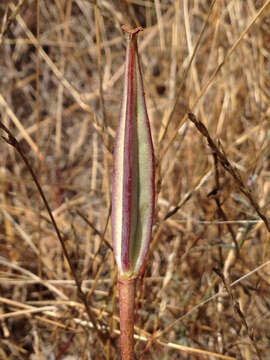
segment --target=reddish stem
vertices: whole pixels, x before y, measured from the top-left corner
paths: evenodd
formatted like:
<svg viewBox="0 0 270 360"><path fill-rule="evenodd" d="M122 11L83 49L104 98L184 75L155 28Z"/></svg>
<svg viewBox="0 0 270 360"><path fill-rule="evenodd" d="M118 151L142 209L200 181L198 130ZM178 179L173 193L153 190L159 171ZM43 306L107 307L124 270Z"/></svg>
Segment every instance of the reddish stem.
<svg viewBox="0 0 270 360"><path fill-rule="evenodd" d="M118 280L119 290L120 312L120 321L121 343L121 348L122 360L134 360L134 316L135 302L135 298L136 278L127 279L129 278L122 278Z"/></svg>

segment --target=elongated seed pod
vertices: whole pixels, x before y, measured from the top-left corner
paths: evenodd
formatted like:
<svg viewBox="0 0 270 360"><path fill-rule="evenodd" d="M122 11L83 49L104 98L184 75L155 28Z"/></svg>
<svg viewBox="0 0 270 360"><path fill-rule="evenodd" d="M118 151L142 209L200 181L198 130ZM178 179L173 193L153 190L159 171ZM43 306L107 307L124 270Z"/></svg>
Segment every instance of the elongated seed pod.
<svg viewBox="0 0 270 360"><path fill-rule="evenodd" d="M141 28L130 30L123 27L128 34L126 56L124 86L119 125L117 131L114 156L114 172L112 196L112 224L114 253L120 276L129 277L136 277L139 273L146 256L151 236L154 208L154 154L149 121L145 101L142 74L137 45L137 35Z"/></svg>

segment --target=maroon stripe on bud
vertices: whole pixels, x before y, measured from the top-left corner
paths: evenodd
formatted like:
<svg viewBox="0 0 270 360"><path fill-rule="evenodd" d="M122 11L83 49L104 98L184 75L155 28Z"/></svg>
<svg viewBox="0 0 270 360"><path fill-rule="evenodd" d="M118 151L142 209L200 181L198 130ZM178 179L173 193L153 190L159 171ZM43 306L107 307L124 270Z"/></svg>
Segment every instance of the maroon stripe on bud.
<svg viewBox="0 0 270 360"><path fill-rule="evenodd" d="M123 270L128 271L131 265L130 258L130 249L132 238L132 213L133 189L133 185L134 181L133 176L134 150L134 139L135 103L136 96L135 72L135 51L133 41L131 38L128 51L129 51L128 57L127 72L128 75L127 80L127 101L126 112L124 115L126 119L125 132L123 166L123 184L122 227L122 233L121 256Z"/></svg>

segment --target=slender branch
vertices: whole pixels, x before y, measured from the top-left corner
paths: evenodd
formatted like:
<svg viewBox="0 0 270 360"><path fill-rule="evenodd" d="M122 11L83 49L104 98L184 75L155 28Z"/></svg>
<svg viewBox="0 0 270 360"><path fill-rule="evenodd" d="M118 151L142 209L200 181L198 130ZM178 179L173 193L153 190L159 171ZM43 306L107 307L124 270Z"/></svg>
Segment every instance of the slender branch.
<svg viewBox="0 0 270 360"><path fill-rule="evenodd" d="M232 240L234 244L237 256L238 258L239 256L239 247L237 242L235 233L231 225L231 224L228 223L228 219L222 207L222 206L221 202L219 198L219 194L221 189L219 178L218 159L217 155L214 151L213 154L215 170L215 187L208 196L209 197L213 197L213 198L216 203L217 208L218 210L218 214L226 223L226 225L230 234L231 234Z"/></svg>
<svg viewBox="0 0 270 360"><path fill-rule="evenodd" d="M251 343L253 346L256 352L257 356L259 360L262 360L261 354L259 349L254 339L253 329L249 328L248 324L244 315L240 308L238 300L235 297L231 288L231 287L230 283L226 280L224 274L217 268L213 268L213 270L221 279L223 283L225 288L231 299L233 306L234 311L236 315L240 318L242 325L246 330Z"/></svg>
<svg viewBox="0 0 270 360"><path fill-rule="evenodd" d="M19 143L7 127L0 121L0 127L8 136L8 138L2 137L8 144L14 147L21 157L30 173L39 192L43 201L52 223L62 247L63 252L66 259L70 268L72 275L75 281L79 297L83 303L89 319L92 323L98 335L100 340L104 343L106 335L101 331L96 323L95 315L92 312L88 304L87 297L83 291L81 286L82 282L77 275L75 269L71 260L68 253L64 240L58 227L55 220L46 197L32 168Z"/></svg>
<svg viewBox="0 0 270 360"><path fill-rule="evenodd" d="M188 116L189 120L192 121L198 130L207 140L208 144L212 151L216 154L218 159L220 163L226 171L230 173L242 194L244 194L258 215L264 222L269 233L270 231L270 224L269 220L265 214L256 201L253 194L251 190L245 186L243 181L237 169L231 165L230 161L227 158L224 152L220 151L215 143L210 136L208 131L205 125L200 121L196 117L193 113L189 113Z"/></svg>

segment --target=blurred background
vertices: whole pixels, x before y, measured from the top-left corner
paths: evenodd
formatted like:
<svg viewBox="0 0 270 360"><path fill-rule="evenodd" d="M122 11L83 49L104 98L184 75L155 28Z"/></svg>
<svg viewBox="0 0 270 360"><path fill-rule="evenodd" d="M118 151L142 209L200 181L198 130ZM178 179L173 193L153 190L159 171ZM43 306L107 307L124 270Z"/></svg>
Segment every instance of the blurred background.
<svg viewBox="0 0 270 360"><path fill-rule="evenodd" d="M136 353L138 359L270 359L270 287L270 239L266 224L258 214L258 208L267 218L270 195L270 106L270 1L242 0L111 0L6 0L0 2L0 121L12 132L30 163L47 198L66 245L69 256L85 291L93 319L88 318L49 216L26 165L13 147L0 139L0 359L65 359L120 359L117 277L111 246L111 198L112 156L122 94L126 42L120 25L141 26L145 29L138 37L147 103L156 155L156 210L151 247L144 273L137 287ZM224 168L204 137L187 117L188 112L193 112L206 127L209 135L236 171L242 185ZM98 329L105 333L105 342L101 340Z"/></svg>

